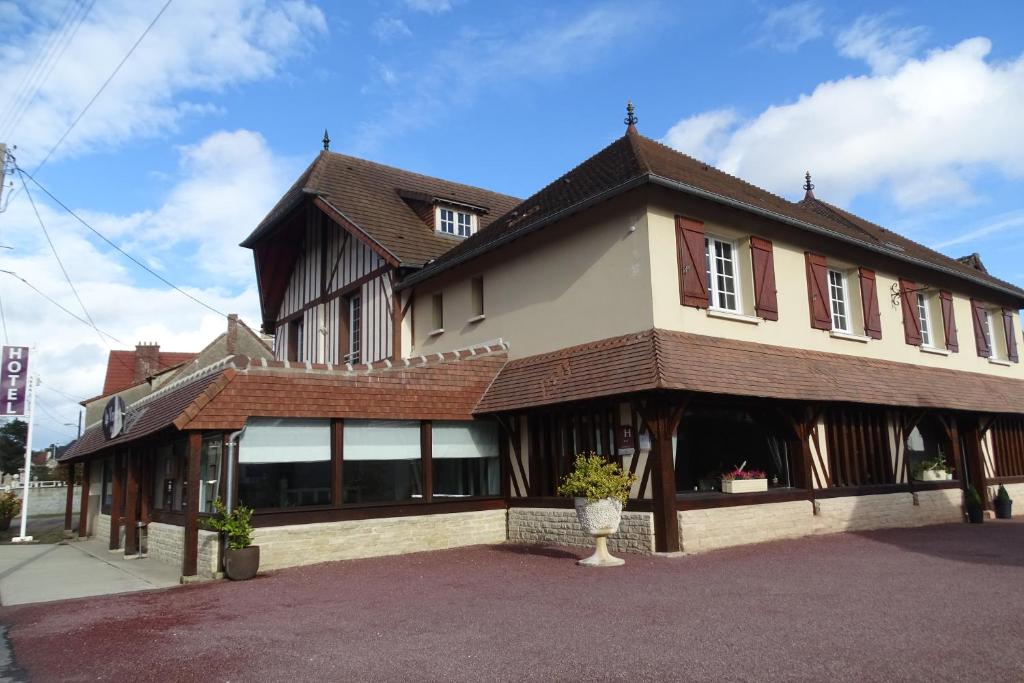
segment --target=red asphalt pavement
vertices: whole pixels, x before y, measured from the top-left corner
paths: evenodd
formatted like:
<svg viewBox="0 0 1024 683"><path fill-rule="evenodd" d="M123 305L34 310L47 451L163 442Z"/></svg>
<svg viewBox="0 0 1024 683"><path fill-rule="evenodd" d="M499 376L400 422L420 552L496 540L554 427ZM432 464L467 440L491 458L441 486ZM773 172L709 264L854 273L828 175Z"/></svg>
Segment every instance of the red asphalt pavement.
<svg viewBox="0 0 1024 683"><path fill-rule="evenodd" d="M957 680L1022 681L1024 671L1024 522L987 522L983 525L954 525L808 538L676 558L628 556L624 568L586 569L573 565L581 551L550 547L492 546L327 564L281 571L242 583L220 582L142 593L0 609L0 623L9 624L16 662L34 681L81 680L186 681L608 680L613 679L733 681L796 680L825 681Z"/></svg>

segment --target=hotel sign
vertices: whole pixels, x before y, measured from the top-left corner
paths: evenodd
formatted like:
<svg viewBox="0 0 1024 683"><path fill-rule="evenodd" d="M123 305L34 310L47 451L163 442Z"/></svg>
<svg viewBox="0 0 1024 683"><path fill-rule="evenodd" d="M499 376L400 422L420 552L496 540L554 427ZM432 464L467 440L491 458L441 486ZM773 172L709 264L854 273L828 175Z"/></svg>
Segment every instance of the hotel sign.
<svg viewBox="0 0 1024 683"><path fill-rule="evenodd" d="M2 361L0 368L0 391L2 395L0 402L0 417L17 416L24 416L28 382L29 348L20 346L3 346Z"/></svg>

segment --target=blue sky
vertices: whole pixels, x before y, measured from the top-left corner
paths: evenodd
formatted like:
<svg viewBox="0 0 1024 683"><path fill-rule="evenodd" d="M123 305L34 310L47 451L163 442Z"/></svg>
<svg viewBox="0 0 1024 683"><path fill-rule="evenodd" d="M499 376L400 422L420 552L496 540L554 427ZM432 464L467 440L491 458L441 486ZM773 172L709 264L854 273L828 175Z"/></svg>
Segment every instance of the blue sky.
<svg viewBox="0 0 1024 683"><path fill-rule="evenodd" d="M379 0L367 3L261 0L174 0L153 30L38 176L41 183L131 253L222 311L236 311L256 326L258 308L249 253L236 246L318 151L325 126L336 150L525 197L622 134L625 101L635 100L642 132L792 199L800 197L804 169L813 172L818 195L954 256L979 251L993 274L1022 285L1024 140L1024 3L908 3L766 2L483 2L479 0ZM0 279L11 342L38 344L44 408L36 445L66 439L77 413L72 400L99 393L107 350L157 340L168 350L197 350L221 330L224 322L118 256L36 191L40 212L91 316L106 338L67 316L13 279ZM10 29L0 41L0 140L17 145L18 164L32 171L159 10L164 1L98 0L81 23L63 20L84 16L85 1L0 2L0 18ZM55 263L22 190L0 217L4 264L81 316L81 310ZM40 53L56 57L32 70ZM42 82L30 102L27 86ZM45 47L66 45L59 56Z"/></svg>

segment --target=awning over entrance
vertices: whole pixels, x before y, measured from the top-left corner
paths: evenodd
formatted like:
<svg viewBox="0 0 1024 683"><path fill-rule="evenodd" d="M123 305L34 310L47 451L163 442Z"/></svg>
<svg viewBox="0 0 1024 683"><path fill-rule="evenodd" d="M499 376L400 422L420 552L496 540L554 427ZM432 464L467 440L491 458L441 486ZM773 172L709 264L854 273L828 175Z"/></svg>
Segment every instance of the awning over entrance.
<svg viewBox="0 0 1024 683"><path fill-rule="evenodd" d="M479 415L651 390L662 389L821 402L841 402L1001 413L1024 413L1024 381L981 374L747 342L655 329L507 362L474 410Z"/></svg>

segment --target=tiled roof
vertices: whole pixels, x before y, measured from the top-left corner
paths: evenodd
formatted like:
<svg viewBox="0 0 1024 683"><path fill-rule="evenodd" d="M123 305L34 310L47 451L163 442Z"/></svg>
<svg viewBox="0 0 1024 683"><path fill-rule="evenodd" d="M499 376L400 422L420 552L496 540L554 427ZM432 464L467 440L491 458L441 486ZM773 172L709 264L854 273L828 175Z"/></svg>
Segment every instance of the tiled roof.
<svg viewBox="0 0 1024 683"><path fill-rule="evenodd" d="M491 413L656 389L671 389L697 392L822 402L842 402L1003 413L1024 413L1024 381L987 375L769 345L656 329L508 362L479 402L475 413Z"/></svg>
<svg viewBox="0 0 1024 683"><path fill-rule="evenodd" d="M418 266L440 255L460 242L458 238L443 236L424 223L402 196L447 200L486 209L487 213L480 217L480 227L484 228L519 202L517 198L466 185L427 176L332 152L322 152L318 156L241 246L252 247L307 196L319 196L399 260L402 265Z"/></svg>
<svg viewBox="0 0 1024 683"><path fill-rule="evenodd" d="M113 350L109 352L108 361L102 396L118 392L133 386L146 379L145 377L136 377L136 351ZM152 374L156 374L191 360L196 354L185 352L164 352L160 351L158 357L158 367Z"/></svg>
<svg viewBox="0 0 1024 683"><path fill-rule="evenodd" d="M489 346L412 359L394 366L379 362L351 369L317 364L289 366L286 362L274 361L253 365L241 372L211 400L200 399L186 409L175 425L182 429L240 429L249 416L280 417L442 420L472 420L472 410L507 359L506 348L502 343Z"/></svg>
<svg viewBox="0 0 1024 683"><path fill-rule="evenodd" d="M1003 291L1024 299L1024 290L923 246L832 205L816 200L791 202L634 132L630 131L584 162L538 192L495 221L489 229L468 238L420 271L405 279L403 287L422 281L444 270L469 260L602 200L646 183L654 183L701 195L713 201L732 203L746 210L755 211L779 220L794 222L804 229L814 229L900 259L939 269Z"/></svg>

